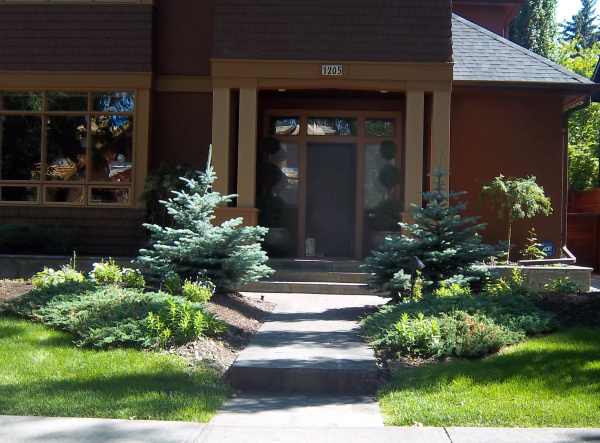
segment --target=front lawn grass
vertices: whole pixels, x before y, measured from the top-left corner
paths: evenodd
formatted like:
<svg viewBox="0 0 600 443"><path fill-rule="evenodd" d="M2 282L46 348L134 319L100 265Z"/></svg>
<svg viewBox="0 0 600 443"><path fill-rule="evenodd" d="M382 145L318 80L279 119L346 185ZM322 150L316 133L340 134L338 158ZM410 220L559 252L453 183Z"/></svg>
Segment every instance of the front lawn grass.
<svg viewBox="0 0 600 443"><path fill-rule="evenodd" d="M399 426L420 423L427 426L571 427L600 427L600 329L576 328L544 337L535 338L510 348L497 355L481 360L463 360L426 366L397 372L381 393L381 403L387 425Z"/></svg>
<svg viewBox="0 0 600 443"><path fill-rule="evenodd" d="M228 392L215 373L207 369L189 369L183 359L174 356L128 349L97 351L73 347L71 336L28 321L4 317L0 317L0 415L21 415L131 419L178 420L207 422L221 405Z"/></svg>

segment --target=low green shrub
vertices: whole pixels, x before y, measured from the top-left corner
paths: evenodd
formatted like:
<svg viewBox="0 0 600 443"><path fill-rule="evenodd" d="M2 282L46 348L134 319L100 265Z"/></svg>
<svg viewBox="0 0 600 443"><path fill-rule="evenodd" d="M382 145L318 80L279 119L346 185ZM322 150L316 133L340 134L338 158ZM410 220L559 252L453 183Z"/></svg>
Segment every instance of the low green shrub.
<svg viewBox="0 0 600 443"><path fill-rule="evenodd" d="M468 284L464 284L448 282L442 282L439 288L434 290L433 295L437 297L464 297L471 296L472 294L470 286Z"/></svg>
<svg viewBox="0 0 600 443"><path fill-rule="evenodd" d="M76 345L101 349L122 346L140 348L158 348L187 342L200 335L218 335L226 329L225 324L203 309L202 305L191 302L183 298L160 292L145 292L135 289L129 289L114 285L100 286L88 281L76 286L52 286L45 289L35 289L28 294L8 304L8 311L72 333Z"/></svg>
<svg viewBox="0 0 600 443"><path fill-rule="evenodd" d="M460 357L479 357L499 351L504 346L514 344L524 339L526 335L524 331L511 329L507 326L499 324L487 316L482 314L471 315L463 311L456 311L450 314L444 314L442 325L443 336L445 340L445 355L452 355Z"/></svg>
<svg viewBox="0 0 600 443"><path fill-rule="evenodd" d="M421 312L414 317L410 317L408 313L403 313L401 319L380 339L375 341L374 344L377 348L385 348L387 352L398 353L404 355L409 355L415 357L428 357L441 354L442 340L440 326L438 319L424 316Z"/></svg>
<svg viewBox="0 0 600 443"><path fill-rule="evenodd" d="M181 278L175 271L169 271L166 275L162 282L162 289L168 293L174 295L178 295L182 293L182 283Z"/></svg>
<svg viewBox="0 0 600 443"><path fill-rule="evenodd" d="M182 295L188 300L192 302L201 303L205 303L209 301L212 297L214 293L214 288L207 284L186 280L182 287Z"/></svg>
<svg viewBox="0 0 600 443"><path fill-rule="evenodd" d="M138 269L123 268L122 273L122 282L123 286L127 288L140 289L145 289L146 283L143 275Z"/></svg>
<svg viewBox="0 0 600 443"><path fill-rule="evenodd" d="M522 271L515 267L511 272L511 276L507 278L501 278L490 281L484 287L483 292L489 295L496 296L505 296L518 295L525 296L529 294L529 291L525 284L524 277Z"/></svg>
<svg viewBox="0 0 600 443"><path fill-rule="evenodd" d="M123 280L123 272L120 266L112 259L108 259L108 261L103 261L99 263L94 263L92 271L90 273L91 280L101 285L114 285L121 284Z"/></svg>
<svg viewBox="0 0 600 443"><path fill-rule="evenodd" d="M549 332L555 328L556 322L553 315L539 308L532 297L515 294L483 294L468 296L463 295L427 296L420 299L382 307L379 311L363 319L362 326L364 333L380 353L413 357L441 357L450 355L464 357L480 356L497 351L500 347L518 342L526 336ZM455 288L459 294L465 290Z"/></svg>
<svg viewBox="0 0 600 443"><path fill-rule="evenodd" d="M379 340L373 341L376 347L384 350L386 354L393 356L399 355L424 358L453 356L462 357L477 357L496 352L503 346L516 343L525 337L524 333L510 330L482 314L471 315L463 311L455 311L448 314L444 313L436 317L431 316L427 317L421 312L412 318L405 312L400 321Z"/></svg>
<svg viewBox="0 0 600 443"><path fill-rule="evenodd" d="M568 277L561 277L553 280L545 285L544 286L545 292L559 294L563 295L570 294L576 294L580 292L578 285L574 282Z"/></svg>
<svg viewBox="0 0 600 443"><path fill-rule="evenodd" d="M33 287L37 289L47 289L53 287L69 284L79 284L85 282L85 276L70 265L65 265L59 270L55 270L51 268L45 268L33 276L31 280Z"/></svg>

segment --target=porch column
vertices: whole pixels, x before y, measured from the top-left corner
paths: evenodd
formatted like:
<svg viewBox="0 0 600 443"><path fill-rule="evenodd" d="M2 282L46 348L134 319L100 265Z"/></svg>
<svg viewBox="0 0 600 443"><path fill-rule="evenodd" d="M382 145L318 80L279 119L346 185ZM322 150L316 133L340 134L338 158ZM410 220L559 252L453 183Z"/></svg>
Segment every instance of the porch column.
<svg viewBox="0 0 600 443"><path fill-rule="evenodd" d="M410 217L411 211L411 203L420 206L422 203L423 181L424 124L424 91L408 91L406 94L406 118L405 141L405 174L404 215L405 220Z"/></svg>
<svg viewBox="0 0 600 443"><path fill-rule="evenodd" d="M239 128L238 151L238 162L237 183L238 195L237 206L241 208L255 208L256 204L256 168L257 146L257 88L240 88L239 109Z"/></svg>
<svg viewBox="0 0 600 443"><path fill-rule="evenodd" d="M433 95L433 100L431 146L431 173L439 169L446 174L445 181L445 191L449 191L450 171L450 129L451 107L451 91L436 91ZM430 183L433 190L434 182L434 177L430 175Z"/></svg>
<svg viewBox="0 0 600 443"><path fill-rule="evenodd" d="M215 87L213 91L212 124L212 145L213 149L212 156L214 169L218 177L214 185L214 190L223 194L229 194L229 190L230 138L231 100L231 92L230 88Z"/></svg>

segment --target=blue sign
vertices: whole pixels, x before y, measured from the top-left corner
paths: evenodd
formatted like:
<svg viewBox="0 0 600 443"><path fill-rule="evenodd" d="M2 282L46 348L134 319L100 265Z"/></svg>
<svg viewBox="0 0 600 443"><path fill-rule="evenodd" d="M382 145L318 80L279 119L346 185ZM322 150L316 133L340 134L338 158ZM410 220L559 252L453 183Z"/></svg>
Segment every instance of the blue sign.
<svg viewBox="0 0 600 443"><path fill-rule="evenodd" d="M555 244L551 241L543 241L545 242L541 242L541 247L547 258L553 257L555 256L556 250Z"/></svg>

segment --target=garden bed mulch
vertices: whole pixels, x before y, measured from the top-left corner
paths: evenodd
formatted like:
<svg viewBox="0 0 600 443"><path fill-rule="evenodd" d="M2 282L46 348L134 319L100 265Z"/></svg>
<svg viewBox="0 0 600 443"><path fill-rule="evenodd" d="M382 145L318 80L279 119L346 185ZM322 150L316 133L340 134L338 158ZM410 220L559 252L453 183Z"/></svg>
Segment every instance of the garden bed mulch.
<svg viewBox="0 0 600 443"><path fill-rule="evenodd" d="M218 338L203 337L182 346L171 348L167 352L184 357L192 367L200 363L210 365L223 374L234 362L239 352L247 346L251 338L260 328L268 314L275 308L274 304L261 300L259 296L232 295L218 295L207 305L207 310L229 325L228 331L222 336Z"/></svg>
<svg viewBox="0 0 600 443"><path fill-rule="evenodd" d="M26 294L33 288L30 282L19 280L0 280L0 302L14 298Z"/></svg>

